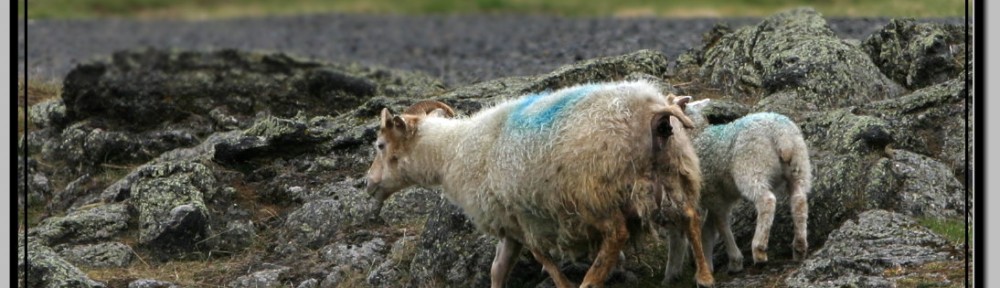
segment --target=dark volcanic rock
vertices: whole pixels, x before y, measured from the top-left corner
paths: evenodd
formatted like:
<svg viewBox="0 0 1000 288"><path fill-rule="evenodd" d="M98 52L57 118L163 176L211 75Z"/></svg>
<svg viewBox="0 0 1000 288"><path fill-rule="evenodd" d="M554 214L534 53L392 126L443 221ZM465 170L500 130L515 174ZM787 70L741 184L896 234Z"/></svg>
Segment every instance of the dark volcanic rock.
<svg viewBox="0 0 1000 288"><path fill-rule="evenodd" d="M91 279L84 273L65 260L48 247L43 245L41 240L30 237L25 244L23 234L18 237L18 264L17 268L19 273L23 273L27 272L28 277L23 284L19 284L19 287L63 287L79 288L88 287L105 287L104 284L95 281Z"/></svg>
<svg viewBox="0 0 1000 288"><path fill-rule="evenodd" d="M895 281L886 277L885 270L901 267L910 267L933 261L949 260L956 251L945 239L916 224L913 220L906 216L882 210L872 210L859 215L857 220L848 220L838 229L832 233L824 246L806 260L797 271L784 282L790 287L842 287L846 285L864 287L896 287Z"/></svg>
<svg viewBox="0 0 1000 288"><path fill-rule="evenodd" d="M765 96L784 90L808 91L814 93L798 95L802 97L812 96L803 100L824 107L842 107L898 95L902 90L900 86L882 74L857 44L838 38L818 12L810 8L802 8L776 14L765 19L755 26L745 27L732 32L725 28L717 29L710 33L701 49L688 56L682 57L681 69L689 69L692 64L699 78L709 86L721 89L722 94L729 95L741 101L753 103Z"/></svg>
<svg viewBox="0 0 1000 288"><path fill-rule="evenodd" d="M131 129L154 127L164 122L169 123L181 122L190 117L207 117L213 109L224 107L238 118L264 112L283 117L290 117L301 111L309 115L327 115L350 109L373 95L384 95L394 97L417 97L434 92L439 82L420 74L344 65L332 65L298 59L282 54L262 54L228 50L213 52L183 52L177 53L156 50L120 51L113 55L110 62L95 62L80 65L65 77L63 99L70 119L100 117Z"/></svg>
<svg viewBox="0 0 1000 288"><path fill-rule="evenodd" d="M965 32L963 26L938 23L919 23L911 19L893 19L887 25L867 38L863 43L863 47L873 61L885 75L911 89L918 89L960 76L964 67L963 62L965 58Z"/></svg>

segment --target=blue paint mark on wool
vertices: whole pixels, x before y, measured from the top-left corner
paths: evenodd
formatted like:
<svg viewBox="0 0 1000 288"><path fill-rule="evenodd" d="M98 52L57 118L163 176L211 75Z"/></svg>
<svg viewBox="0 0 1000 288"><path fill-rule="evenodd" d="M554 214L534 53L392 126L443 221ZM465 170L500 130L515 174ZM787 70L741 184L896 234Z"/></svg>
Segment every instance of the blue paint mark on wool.
<svg viewBox="0 0 1000 288"><path fill-rule="evenodd" d="M583 85L559 91L555 93L545 92L529 95L521 99L509 116L508 121L509 127L520 129L544 129L552 127L554 122L564 114L568 107L572 106L587 96L592 94L599 86L597 85ZM536 103L544 99L541 103ZM548 105L543 107L538 105Z"/></svg>

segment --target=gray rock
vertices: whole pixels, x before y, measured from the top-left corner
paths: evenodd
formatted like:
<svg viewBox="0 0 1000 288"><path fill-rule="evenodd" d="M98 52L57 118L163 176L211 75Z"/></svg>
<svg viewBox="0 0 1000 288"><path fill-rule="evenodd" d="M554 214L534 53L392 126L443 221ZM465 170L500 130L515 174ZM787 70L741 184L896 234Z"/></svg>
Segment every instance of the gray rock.
<svg viewBox="0 0 1000 288"><path fill-rule="evenodd" d="M224 229L208 241L214 248L214 250L223 251L226 253L236 253L242 251L251 245L256 241L259 241L253 221L249 220L234 220L227 223Z"/></svg>
<svg viewBox="0 0 1000 288"><path fill-rule="evenodd" d="M419 240L417 251L410 266L411 284L416 286L431 285L473 287L489 286L491 264L495 251L496 239L477 231L464 215L459 208L449 203L445 199L441 199L436 202L438 208L431 215Z"/></svg>
<svg viewBox="0 0 1000 288"><path fill-rule="evenodd" d="M44 142L41 148L41 154L44 159L56 163L64 163L72 167L79 167L83 172L96 171L96 165L104 163L121 164L129 164L148 160L166 151L176 148L196 145L196 137L189 131L181 129L152 130L138 133L125 130L110 130L106 123L95 121L81 121L68 125L58 136Z"/></svg>
<svg viewBox="0 0 1000 288"><path fill-rule="evenodd" d="M911 19L893 19L880 30L872 34L863 42L863 47L873 61L885 75L911 89L917 89L955 78L960 75L964 67L962 61L965 57L965 30L963 26L938 23L919 23Z"/></svg>
<svg viewBox="0 0 1000 288"><path fill-rule="evenodd" d="M900 180L899 200L897 211L912 216L942 218L952 218L964 216L966 201L963 187L953 175L948 166L929 157L904 150L892 150L893 171Z"/></svg>
<svg viewBox="0 0 1000 288"><path fill-rule="evenodd" d="M275 268L255 272L245 276L241 276L227 284L227 287L236 288L262 288L285 287L282 276L290 271L290 268L286 267L279 267Z"/></svg>
<svg viewBox="0 0 1000 288"><path fill-rule="evenodd" d="M859 112L885 119L892 131L896 132L897 147L933 157L949 165L960 182L965 183L968 174L965 151L966 147L972 140L966 141L965 118L960 116L965 114L966 102L971 100L968 88L964 83L964 79L957 78L920 89L901 97L870 103L860 107ZM973 118L968 118L971 130Z"/></svg>
<svg viewBox="0 0 1000 288"><path fill-rule="evenodd" d="M90 279L87 275L55 253L52 249L44 245L43 242L32 237L28 239L26 244L24 241L23 233L18 238L18 273L27 273L28 278L24 279L25 287L106 287L101 283Z"/></svg>
<svg viewBox="0 0 1000 288"><path fill-rule="evenodd" d="M808 91L814 93L800 93L806 102L813 103L821 107L842 107L895 96L902 92L901 87L881 73L871 60L859 47L837 37L819 13L810 8L800 8L771 15L756 25L742 28L732 32L726 28L717 28L710 33L704 47L688 56L681 66L695 65L693 79L698 79L711 87L720 88L723 95L730 95L741 102L753 104L763 97L784 90ZM685 71L693 71L688 67L679 67Z"/></svg>
<svg viewBox="0 0 1000 288"><path fill-rule="evenodd" d="M91 207L83 207L62 217L51 217L44 220L36 227L29 229L29 235L33 236L46 245L53 245L67 243L85 243L93 241L108 240L126 230L129 220L128 207L124 204L104 204Z"/></svg>
<svg viewBox="0 0 1000 288"><path fill-rule="evenodd" d="M806 259L799 269L784 282L790 287L842 287L846 285L861 287L896 287L894 281L885 277L884 273L887 269L899 267L909 267L933 261L941 261L949 259L954 248L943 238L918 225L907 216L882 210L873 210L859 214L857 220L848 220L838 229L832 233L824 246Z"/></svg>
<svg viewBox="0 0 1000 288"><path fill-rule="evenodd" d="M155 250L166 251L188 251L207 236L210 213L203 200L212 195L216 189L216 180L210 170L204 165L194 162L171 162L142 167L141 175L132 188L132 199L139 216L139 243Z"/></svg>
<svg viewBox="0 0 1000 288"><path fill-rule="evenodd" d="M51 99L31 106L28 110L28 122L39 128L54 127L52 126L58 127L66 124L66 108L60 99Z"/></svg>
<svg viewBox="0 0 1000 288"><path fill-rule="evenodd" d="M373 219L375 203L366 193L356 188L342 185L327 185L321 189L323 194L332 195L308 202L290 213L283 227L282 238L294 246L307 247L314 249L336 241L335 234L339 232L355 228Z"/></svg>
<svg viewBox="0 0 1000 288"><path fill-rule="evenodd" d="M340 287L346 282L350 268L345 265L334 267L332 272L329 272L324 278L320 284L319 288L333 288Z"/></svg>
<svg viewBox="0 0 1000 288"><path fill-rule="evenodd" d="M63 211L71 207L91 202L97 198L97 190L101 188L96 186L100 185L97 180L89 174L85 174L67 184L65 188L55 194L46 206L47 211Z"/></svg>
<svg viewBox="0 0 1000 288"><path fill-rule="evenodd" d="M319 286L319 280L311 278L301 282L296 288L318 288Z"/></svg>
<svg viewBox="0 0 1000 288"><path fill-rule="evenodd" d="M127 287L130 288L180 288L180 286L169 282L151 279L141 279L130 282Z"/></svg>
<svg viewBox="0 0 1000 288"><path fill-rule="evenodd" d="M384 261L386 246L384 242L380 237L357 245L347 244L333 244L320 249L321 256L325 263L331 263L334 265L347 265L358 270L364 270Z"/></svg>
<svg viewBox="0 0 1000 288"><path fill-rule="evenodd" d="M101 243L88 245L79 245L61 249L57 249L59 254L67 260L75 265L95 267L127 267L134 257L134 252L128 245L118 242L105 242Z"/></svg>
<svg viewBox="0 0 1000 288"><path fill-rule="evenodd" d="M427 217L433 210L438 199L442 197L438 191L418 187L401 191L396 193L391 197L385 201L381 210L380 216L388 225L395 226L403 226L426 222Z"/></svg>

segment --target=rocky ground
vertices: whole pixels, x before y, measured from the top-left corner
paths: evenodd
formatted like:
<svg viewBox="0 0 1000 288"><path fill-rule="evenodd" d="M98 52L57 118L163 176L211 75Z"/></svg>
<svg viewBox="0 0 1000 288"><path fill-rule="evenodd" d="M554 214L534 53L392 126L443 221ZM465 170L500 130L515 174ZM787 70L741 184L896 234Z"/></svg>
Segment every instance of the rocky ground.
<svg viewBox="0 0 1000 288"><path fill-rule="evenodd" d="M715 21L629 20L579 20L508 16L419 18L405 17L318 16L290 19L308 30L290 33L248 20L201 23L171 23L182 33L169 37L117 39L113 31L153 29L141 22L49 22L29 24L32 75L62 79L62 97L28 108L32 130L18 145L28 145L27 187L32 223L20 245L19 271L29 271L26 287L466 287L487 285L495 240L475 231L462 213L432 190L414 188L394 195L377 216L360 180L370 161L378 111L384 106L397 111L419 99L438 98L466 115L505 98L587 82L642 78L662 82L667 90L714 100L713 119L724 121L750 112L777 111L797 121L808 143L815 177L810 197L810 256L802 263L790 262L791 222L787 209L778 209L771 238L770 263L735 274L717 273L720 286L839 287L847 283L867 287L964 286L964 246L921 225L921 219L964 220L968 171L966 149L972 154L971 109L965 110L972 86L965 83L965 28L954 21L829 21L806 8L714 27ZM656 240L626 252L625 271L612 276L610 287L657 286L662 275L664 247ZM511 279L513 287L550 287L552 283L529 255L522 255ZM752 207L744 204L734 212L734 235L747 256L753 226ZM134 49L115 52L103 59L80 62L86 57L143 44L177 50ZM578 263L564 264L570 277L580 278L586 267ZM289 43L344 43L316 51ZM89 25L108 25L104 36L84 33ZM528 36L510 37L450 31L488 31L502 25L495 33ZM57 44L84 34L93 44ZM413 26L411 31L384 29L395 25ZM327 26L324 17L346 18ZM357 29L370 34L329 33ZM289 54L256 51L281 49Z"/></svg>

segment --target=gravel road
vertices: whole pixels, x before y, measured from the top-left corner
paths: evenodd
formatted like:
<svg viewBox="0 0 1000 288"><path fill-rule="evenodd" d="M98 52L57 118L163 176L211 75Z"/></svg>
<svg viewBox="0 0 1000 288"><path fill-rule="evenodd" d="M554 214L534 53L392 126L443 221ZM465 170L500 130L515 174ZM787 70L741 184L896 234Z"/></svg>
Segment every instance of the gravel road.
<svg viewBox="0 0 1000 288"><path fill-rule="evenodd" d="M140 47L207 50L227 48L264 51L277 51L325 61L350 62L422 71L442 79L451 87L500 77L541 73L582 59L623 54L640 49L655 49L674 59L686 50L700 44L702 34L721 21L735 28L756 23L760 19L570 18L543 16L484 15L445 16L386 16L333 14L272 18L261 18L197 21L140 21L118 20L32 21L28 24L29 74L36 79L60 79L76 64L97 57L106 57L116 50ZM889 21L881 18L849 19L828 18L829 24L841 37L862 40ZM19 28L19 71L23 71L25 57L23 48L24 36ZM963 18L930 20L961 24Z"/></svg>

